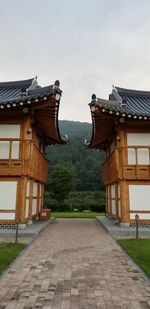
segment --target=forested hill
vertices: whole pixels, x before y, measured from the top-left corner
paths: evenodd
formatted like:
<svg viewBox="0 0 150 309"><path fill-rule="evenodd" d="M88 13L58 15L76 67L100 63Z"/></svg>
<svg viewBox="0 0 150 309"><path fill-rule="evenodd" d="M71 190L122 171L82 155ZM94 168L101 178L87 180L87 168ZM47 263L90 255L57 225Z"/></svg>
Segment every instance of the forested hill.
<svg viewBox="0 0 150 309"><path fill-rule="evenodd" d="M92 125L91 123L83 122L79 122L63 120L61 121L59 121L59 126L61 135L64 134L66 134L67 135L69 139L71 139L75 137L88 138L90 139L92 132Z"/></svg>
<svg viewBox="0 0 150 309"><path fill-rule="evenodd" d="M47 191L49 186L51 174L56 165L61 164L73 167L75 171L76 176L74 190L79 191L84 191L103 190L103 183L101 175L101 170L100 166L104 159L104 154L102 151L93 149L91 150L84 146L85 139L89 140L91 136L92 132L92 125L89 123L76 122L72 121L63 120L59 122L59 126L61 135L67 135L69 139L69 143L66 145L60 145L48 146L46 151L47 153L47 157L49 161L49 173L47 185Z"/></svg>

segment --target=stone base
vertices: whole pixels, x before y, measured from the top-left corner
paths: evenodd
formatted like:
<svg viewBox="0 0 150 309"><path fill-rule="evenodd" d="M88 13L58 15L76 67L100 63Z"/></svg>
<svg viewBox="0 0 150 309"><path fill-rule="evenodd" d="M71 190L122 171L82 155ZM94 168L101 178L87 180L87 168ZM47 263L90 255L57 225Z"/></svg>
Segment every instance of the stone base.
<svg viewBox="0 0 150 309"><path fill-rule="evenodd" d="M115 219L114 218L114 223L117 224L119 224L119 220Z"/></svg>
<svg viewBox="0 0 150 309"><path fill-rule="evenodd" d="M16 229L16 224L14 223L12 224L0 224L0 229Z"/></svg>
<svg viewBox="0 0 150 309"><path fill-rule="evenodd" d="M25 229L26 228L26 224L18 224L18 228L21 229Z"/></svg>
<svg viewBox="0 0 150 309"><path fill-rule="evenodd" d="M121 227L129 227L131 225L128 223L122 223L121 221L120 226Z"/></svg>
<svg viewBox="0 0 150 309"><path fill-rule="evenodd" d="M28 220L28 225L32 225L33 223L33 221L32 220Z"/></svg>

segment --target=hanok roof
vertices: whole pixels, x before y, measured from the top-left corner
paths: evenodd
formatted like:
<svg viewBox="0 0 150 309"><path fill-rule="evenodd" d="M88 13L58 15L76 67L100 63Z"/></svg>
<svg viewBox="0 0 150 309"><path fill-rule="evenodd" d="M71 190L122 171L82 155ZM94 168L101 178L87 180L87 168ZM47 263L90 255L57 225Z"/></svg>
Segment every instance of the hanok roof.
<svg viewBox="0 0 150 309"><path fill-rule="evenodd" d="M37 81L36 77L35 79L31 79L19 81L9 82L1 82L0 85L0 108L1 108L7 107L7 103L13 106L14 101L16 104L22 102L26 102L33 99L43 98L44 96L48 96L57 93L61 94L62 92L59 88L59 84L58 86L57 82L53 85L52 85L45 87L40 87L37 82Z"/></svg>
<svg viewBox="0 0 150 309"><path fill-rule="evenodd" d="M63 143L67 141L61 137L58 126L58 115L60 99L62 92L59 87L59 81L57 81L52 85L45 87L40 87L37 82L37 78L33 78L31 79L23 80L19 81L3 82L0 83L0 115L2 116L9 113L13 112L15 113L19 110L28 113L34 114L34 117L41 130L47 138L47 143Z"/></svg>
<svg viewBox="0 0 150 309"><path fill-rule="evenodd" d="M99 98L98 97L96 101L98 106L102 108L106 109L106 111L112 111L117 113L117 112L122 115L122 114L134 116L150 117L150 92L146 91L140 91L115 87L112 91L112 92L109 96L109 100L104 100ZM91 104L89 105L92 105L92 101Z"/></svg>
<svg viewBox="0 0 150 309"><path fill-rule="evenodd" d="M109 96L109 100L105 100L100 98L96 98L96 95L92 95L92 100L90 104L89 104L91 109L93 128L93 133L89 147L99 147L103 148L103 146L106 142L106 140L110 134L113 130L116 117L117 119L124 117L125 118L145 120L150 120L150 91L143 91L127 89L116 87L114 87L111 94ZM98 142L99 139L99 144Z"/></svg>

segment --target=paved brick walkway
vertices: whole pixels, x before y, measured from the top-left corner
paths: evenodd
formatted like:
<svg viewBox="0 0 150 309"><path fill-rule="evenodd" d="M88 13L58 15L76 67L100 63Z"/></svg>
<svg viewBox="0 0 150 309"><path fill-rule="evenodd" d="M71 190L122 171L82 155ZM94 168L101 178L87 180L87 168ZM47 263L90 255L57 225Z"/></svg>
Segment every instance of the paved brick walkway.
<svg viewBox="0 0 150 309"><path fill-rule="evenodd" d="M25 253L13 265L0 281L0 309L4 308L9 309L36 308L51 309L86 309L93 309L97 308L114 309L124 308L129 309L150 308L150 283L144 281L140 275L133 267L131 263L114 241L105 231L96 220L61 219L52 224L48 225L47 227Z"/></svg>

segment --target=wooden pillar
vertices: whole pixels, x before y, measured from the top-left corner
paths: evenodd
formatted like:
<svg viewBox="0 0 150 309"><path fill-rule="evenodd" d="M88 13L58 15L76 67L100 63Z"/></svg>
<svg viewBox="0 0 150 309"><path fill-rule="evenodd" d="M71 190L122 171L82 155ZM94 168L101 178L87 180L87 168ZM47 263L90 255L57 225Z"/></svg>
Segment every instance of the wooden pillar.
<svg viewBox="0 0 150 309"><path fill-rule="evenodd" d="M37 202L36 215L36 219L39 219L39 210L40 196L40 184L38 181L37 195Z"/></svg>
<svg viewBox="0 0 150 309"><path fill-rule="evenodd" d="M120 194L121 210L121 218L120 222L124 225L129 225L129 213L128 198L127 189L127 185L126 180L125 182L124 180L120 182Z"/></svg>
<svg viewBox="0 0 150 309"><path fill-rule="evenodd" d="M107 216L108 214L108 186L105 187L106 193L106 209L105 212Z"/></svg>
<svg viewBox="0 0 150 309"><path fill-rule="evenodd" d="M42 184L41 193L41 211L44 207L44 184Z"/></svg>
<svg viewBox="0 0 150 309"><path fill-rule="evenodd" d="M116 216L119 221L119 217L118 204L118 183L116 183L115 186L115 196L116 210Z"/></svg>
<svg viewBox="0 0 150 309"><path fill-rule="evenodd" d="M33 179L30 179L30 183L29 198L29 215L28 219L29 223L32 223L32 208L33 194Z"/></svg>
<svg viewBox="0 0 150 309"><path fill-rule="evenodd" d="M33 132L29 133L29 130L32 126L32 121L31 116L27 115L24 115L24 117L22 127L22 132L21 136L24 141L22 143L22 156L23 168L23 172L27 174L28 173L30 172L31 156L31 149L32 133ZM30 165L29 163L30 161ZM29 141L26 141L27 140Z"/></svg>
<svg viewBox="0 0 150 309"><path fill-rule="evenodd" d="M18 194L18 203L17 212L17 216L19 220L20 225L21 224L25 223L25 214L26 198L26 191L27 181L27 177L21 176L23 177L20 177L19 187Z"/></svg>
<svg viewBox="0 0 150 309"><path fill-rule="evenodd" d="M24 120L22 130L22 138L25 139L32 139L32 134L30 133L29 135L29 128L31 128L33 122L33 118L32 120L31 116L27 116L29 115L25 116L24 115Z"/></svg>
<svg viewBox="0 0 150 309"><path fill-rule="evenodd" d="M124 178L125 176L125 172L124 168L127 163L127 142L126 133L125 129L122 128L120 131L120 147L121 145L120 152L121 150L120 155L120 161L121 161L120 168L121 170L120 169L120 174L121 178L125 179Z"/></svg>
<svg viewBox="0 0 150 309"><path fill-rule="evenodd" d="M111 185L107 185L106 188L107 188L106 193L106 206L107 204L106 212L107 216L110 216L111 208L110 209L111 205L110 207L111 203L111 199L110 196L111 194L110 189L111 191L110 186Z"/></svg>
<svg viewBox="0 0 150 309"><path fill-rule="evenodd" d="M112 216L112 190L111 185L110 183L108 190L109 188L109 208L110 210L109 215Z"/></svg>

